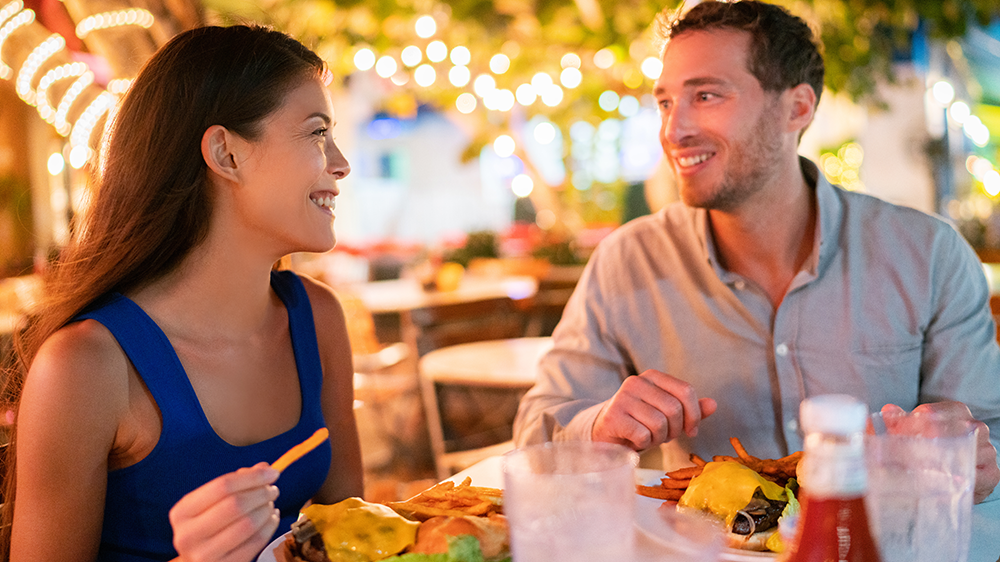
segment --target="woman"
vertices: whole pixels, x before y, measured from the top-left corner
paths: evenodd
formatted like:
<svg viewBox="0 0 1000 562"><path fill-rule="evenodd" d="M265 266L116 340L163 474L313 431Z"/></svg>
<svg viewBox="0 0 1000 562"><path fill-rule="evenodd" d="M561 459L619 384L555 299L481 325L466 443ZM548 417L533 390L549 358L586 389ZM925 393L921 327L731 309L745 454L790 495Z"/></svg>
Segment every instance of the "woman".
<svg viewBox="0 0 1000 562"><path fill-rule="evenodd" d="M316 55L284 34L258 27L198 28L175 37L148 61L123 101L110 135L98 188L75 239L55 266L46 288L47 303L17 345L24 377L13 377L19 402L14 445L16 468L8 476L9 551L11 560L252 560L276 535L286 531L305 502L331 503L362 493L360 452L352 410L352 364L342 309L329 288L308 279L272 270L272 264L293 251L324 252L334 247L333 202L350 167L332 138L333 112L325 81L329 73ZM279 474L266 464L325 424L331 440Z"/></svg>

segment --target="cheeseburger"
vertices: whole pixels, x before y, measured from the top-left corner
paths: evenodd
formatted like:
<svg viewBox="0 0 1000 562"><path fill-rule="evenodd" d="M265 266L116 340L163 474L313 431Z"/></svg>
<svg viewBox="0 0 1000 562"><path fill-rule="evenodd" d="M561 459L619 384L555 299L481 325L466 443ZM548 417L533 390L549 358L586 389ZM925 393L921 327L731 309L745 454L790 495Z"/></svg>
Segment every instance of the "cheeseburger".
<svg viewBox="0 0 1000 562"><path fill-rule="evenodd" d="M723 521L728 532L729 546L746 550L768 550L768 541L776 532L779 519L791 501L792 509L798 509L792 490L794 483L785 488L766 479L750 468L736 461L707 462L702 473L692 479L685 492L678 502L678 508L698 509L712 513Z"/></svg>
<svg viewBox="0 0 1000 562"><path fill-rule="evenodd" d="M465 562L472 559L488 561L508 559L509 553L507 524L503 515L494 513L484 517L474 516L442 516L432 517L422 522L408 519L386 505L366 502L357 498L350 498L333 505L310 505L302 510L302 516L292 527L292 531L276 553L276 559L288 562L391 562L401 555L408 562L420 562L424 560L445 560L449 562ZM465 555L470 549L470 544L475 556ZM432 558L426 555L449 555Z"/></svg>

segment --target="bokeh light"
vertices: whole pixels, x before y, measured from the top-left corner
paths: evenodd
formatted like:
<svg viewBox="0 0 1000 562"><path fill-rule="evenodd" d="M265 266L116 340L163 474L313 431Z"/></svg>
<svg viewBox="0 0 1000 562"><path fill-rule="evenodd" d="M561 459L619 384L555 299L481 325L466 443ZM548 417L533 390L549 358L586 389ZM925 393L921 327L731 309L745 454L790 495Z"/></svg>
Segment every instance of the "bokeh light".
<svg viewBox="0 0 1000 562"><path fill-rule="evenodd" d="M371 49L363 48L356 52L353 61L356 68L362 71L366 71L370 69L375 65L376 59L375 53Z"/></svg>
<svg viewBox="0 0 1000 562"><path fill-rule="evenodd" d="M450 55L450 60L453 64L461 66L467 66L471 61L471 53L467 47L462 46L458 46L453 48Z"/></svg>
<svg viewBox="0 0 1000 562"><path fill-rule="evenodd" d="M490 59L489 66L491 71L496 74L504 74L510 67L510 58L503 54L496 54Z"/></svg>
<svg viewBox="0 0 1000 562"><path fill-rule="evenodd" d="M476 109L477 103L476 97L472 94L467 92L459 95L456 100L456 107L458 111L464 114L468 114L472 112Z"/></svg>
<svg viewBox="0 0 1000 562"><path fill-rule="evenodd" d="M573 67L564 68L560 75L560 81L563 86L570 89L578 87L582 81L582 75L581 71Z"/></svg>
<svg viewBox="0 0 1000 562"><path fill-rule="evenodd" d="M418 19L415 24L415 31L418 36L422 38L428 38L434 35L437 30L437 26L436 22L432 16L426 15L419 18Z"/></svg>
<svg viewBox="0 0 1000 562"><path fill-rule="evenodd" d="M463 87L468 84L471 78L471 73L467 67L463 66L454 66L449 71L449 82L456 87Z"/></svg>
<svg viewBox="0 0 1000 562"><path fill-rule="evenodd" d="M521 198L529 196L532 193L534 185L533 180L527 174L517 174L511 181L511 189L516 196Z"/></svg>
<svg viewBox="0 0 1000 562"><path fill-rule="evenodd" d="M514 153L516 146L515 142L511 136L505 134L497 137L494 142L493 145L494 150L498 156L505 158L510 156Z"/></svg>

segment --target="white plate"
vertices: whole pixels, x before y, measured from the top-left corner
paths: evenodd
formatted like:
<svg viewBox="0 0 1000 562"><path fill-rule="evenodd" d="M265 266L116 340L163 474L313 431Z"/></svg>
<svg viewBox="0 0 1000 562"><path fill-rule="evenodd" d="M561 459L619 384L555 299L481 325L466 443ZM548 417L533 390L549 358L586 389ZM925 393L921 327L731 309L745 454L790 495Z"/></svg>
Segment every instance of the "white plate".
<svg viewBox="0 0 1000 562"><path fill-rule="evenodd" d="M638 496L636 503L636 525L638 529L655 542L669 547L674 540L675 532L656 511L664 504L662 500L642 496ZM724 548L718 559L729 562L758 562L775 559L778 554L771 552L761 552L747 551L729 548ZM636 479L638 483L646 485L657 485L664 475L662 471L647 469L636 469Z"/></svg>
<svg viewBox="0 0 1000 562"><path fill-rule="evenodd" d="M274 554L274 550L283 543L286 538L291 531L280 536L270 543L262 552L257 559L257 562L277 562L276 558Z"/></svg>

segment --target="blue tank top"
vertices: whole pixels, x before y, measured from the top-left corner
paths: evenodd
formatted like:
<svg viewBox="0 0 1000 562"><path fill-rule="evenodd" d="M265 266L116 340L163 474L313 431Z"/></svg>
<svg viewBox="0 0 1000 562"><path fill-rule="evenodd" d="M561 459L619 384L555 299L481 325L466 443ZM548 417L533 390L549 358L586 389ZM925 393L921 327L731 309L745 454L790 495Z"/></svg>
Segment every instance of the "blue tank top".
<svg viewBox="0 0 1000 562"><path fill-rule="evenodd" d="M162 427L160 438L152 451L135 465L109 472L101 543L98 560L102 562L135 562L153 560L169 560L176 557L168 515L170 508L187 493L218 476L261 462L271 462L325 425L320 403L322 372L311 307L302 282L293 272L272 272L270 284L286 306L302 398L302 411L297 425L289 431L259 443L246 446L232 446L217 435L204 414L190 381L167 337L145 312L131 300L119 294L110 295L94 309L79 315L75 320L94 319L108 328L120 344L151 393L161 413ZM304 503L313 496L325 480L329 470L332 451L327 441L284 471L276 484L281 493L275 504L281 513L281 521L275 537L288 531Z"/></svg>

